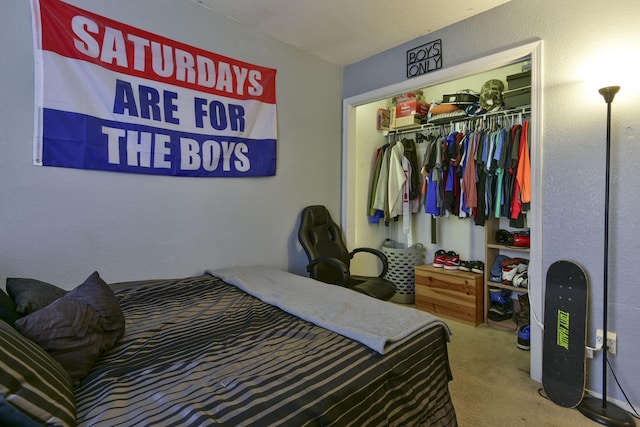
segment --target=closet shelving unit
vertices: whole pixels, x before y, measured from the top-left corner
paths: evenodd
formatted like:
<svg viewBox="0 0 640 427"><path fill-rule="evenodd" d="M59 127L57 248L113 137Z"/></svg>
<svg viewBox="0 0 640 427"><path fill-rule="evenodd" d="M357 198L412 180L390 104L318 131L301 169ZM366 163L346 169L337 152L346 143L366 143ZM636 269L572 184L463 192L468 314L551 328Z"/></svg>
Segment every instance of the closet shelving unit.
<svg viewBox="0 0 640 427"><path fill-rule="evenodd" d="M520 257L529 259L530 248L507 246L496 242L495 237L496 233L500 228L500 218L493 218L485 222L485 256L484 281L484 307L486 307L484 314L486 323L487 319L488 309L490 306L489 287L505 289L522 293L529 293L527 288L511 286L503 283L493 282L489 280L491 267L499 254L503 254L512 257Z"/></svg>
<svg viewBox="0 0 640 427"><path fill-rule="evenodd" d="M516 108L491 112L476 116L461 116L448 119L439 119L420 125L411 125L388 130L388 135L397 135L427 131L438 130L442 132L454 130L456 124L466 122L467 128L494 126L498 120L504 119L521 122L530 114L531 110L530 104ZM489 305L489 287L501 288L522 293L528 293L528 289L490 281L490 269L499 253L512 257L518 257L529 258L530 249L503 245L496 242L495 235L500 228L500 218L493 218L485 220L485 251L484 255L485 265L483 277L484 303L484 320L486 324ZM504 227L512 232L516 230Z"/></svg>

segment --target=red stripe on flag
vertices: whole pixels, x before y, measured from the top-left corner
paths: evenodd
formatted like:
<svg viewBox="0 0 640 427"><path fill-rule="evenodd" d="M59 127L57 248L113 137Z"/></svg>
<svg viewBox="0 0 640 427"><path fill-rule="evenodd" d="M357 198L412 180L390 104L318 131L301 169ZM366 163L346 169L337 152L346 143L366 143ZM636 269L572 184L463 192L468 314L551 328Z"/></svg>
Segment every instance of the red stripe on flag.
<svg viewBox="0 0 640 427"><path fill-rule="evenodd" d="M276 70L252 64L217 54L166 38L98 15L57 0L41 0L39 4L41 16L42 49L73 59L90 62L112 71L234 99L253 100L275 104Z"/></svg>

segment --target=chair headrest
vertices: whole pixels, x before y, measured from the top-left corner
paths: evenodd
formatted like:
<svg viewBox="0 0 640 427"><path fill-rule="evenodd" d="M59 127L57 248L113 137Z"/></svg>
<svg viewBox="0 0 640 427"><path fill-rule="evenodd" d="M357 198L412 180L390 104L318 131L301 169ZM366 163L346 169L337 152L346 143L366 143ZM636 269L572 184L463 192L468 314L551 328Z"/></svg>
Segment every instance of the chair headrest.
<svg viewBox="0 0 640 427"><path fill-rule="evenodd" d="M321 205L316 205L312 206L307 206L304 210L309 217L312 225L316 226L331 223L330 215L326 207Z"/></svg>

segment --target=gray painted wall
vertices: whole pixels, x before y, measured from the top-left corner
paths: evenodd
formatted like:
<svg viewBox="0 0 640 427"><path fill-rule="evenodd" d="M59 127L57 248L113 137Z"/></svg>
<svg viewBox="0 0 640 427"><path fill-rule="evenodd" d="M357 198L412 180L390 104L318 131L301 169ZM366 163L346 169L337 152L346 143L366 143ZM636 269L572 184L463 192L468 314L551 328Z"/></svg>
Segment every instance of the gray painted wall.
<svg viewBox="0 0 640 427"><path fill-rule="evenodd" d="M637 71L640 48L640 3L634 0L624 0L606 3L595 1L514 0L485 13L346 67L344 74L344 98L351 97L406 80L404 61L407 50L437 39L442 39L444 69L538 39L543 39L543 93L542 176L544 197L542 201L543 227L543 271L557 259L573 259L585 268L590 279L591 293L588 335L590 344L595 345L595 330L602 327L603 238L606 106L596 89L584 81L584 72L607 63ZM640 153L637 101L640 95L637 76L631 81L611 81L623 86L613 104L611 169L609 286L609 329L618 334L618 355L609 359L629 398L636 406L640 403L639 360L640 340L640 293L638 287L640 272L640 221L636 218L640 207L640 175L637 170ZM588 366L588 389L601 392L602 356L598 355ZM625 399L610 376L607 393L621 402ZM612 52L625 54L612 61L607 58Z"/></svg>
<svg viewBox="0 0 640 427"><path fill-rule="evenodd" d="M70 288L82 282L95 269L109 282L157 277L177 277L202 273L206 268L253 264L268 264L303 273L306 258L297 243L298 213L308 204L326 204L339 218L340 200L340 150L342 69L327 63L211 12L190 1L163 0L115 1L77 0L69 2L88 10L167 37L230 57L277 69L278 143L277 175L272 178L176 178L32 166L33 114L33 48L29 1L5 0L0 15L1 77L0 130L0 283L4 286L4 277L32 277Z"/></svg>

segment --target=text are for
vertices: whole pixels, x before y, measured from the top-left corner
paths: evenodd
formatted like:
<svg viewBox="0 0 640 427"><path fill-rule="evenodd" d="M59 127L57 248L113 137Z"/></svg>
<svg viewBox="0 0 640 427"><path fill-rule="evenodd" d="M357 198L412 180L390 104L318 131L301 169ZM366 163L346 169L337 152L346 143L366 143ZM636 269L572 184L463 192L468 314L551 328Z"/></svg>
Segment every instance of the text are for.
<svg viewBox="0 0 640 427"><path fill-rule="evenodd" d="M164 122L177 125L181 124L177 106L178 93L166 90L161 92L152 86L138 85L136 89L131 83L118 79L116 83L113 111L114 114L126 115L160 122ZM246 123L244 106L235 104L226 104L217 100L209 100L195 96L193 106L193 123L196 128L210 127L219 131L228 129L235 132L244 132Z"/></svg>

